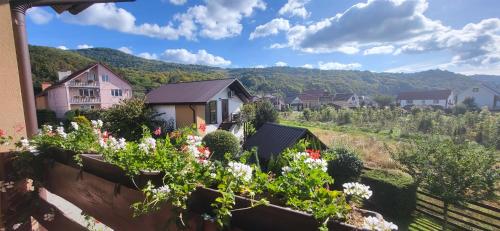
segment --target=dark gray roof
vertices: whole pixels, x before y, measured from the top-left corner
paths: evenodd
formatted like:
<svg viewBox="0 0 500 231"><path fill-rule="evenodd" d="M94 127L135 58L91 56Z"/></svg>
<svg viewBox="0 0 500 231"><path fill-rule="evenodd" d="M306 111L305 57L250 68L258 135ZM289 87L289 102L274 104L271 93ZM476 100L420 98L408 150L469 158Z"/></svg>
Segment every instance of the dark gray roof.
<svg viewBox="0 0 500 231"><path fill-rule="evenodd" d="M352 93L336 93L334 96L333 101L346 101L350 99L354 94Z"/></svg>
<svg viewBox="0 0 500 231"><path fill-rule="evenodd" d="M397 99L398 100L438 100L445 99L445 100L451 95L452 91L450 90L431 90L427 91L418 91L402 92L398 94Z"/></svg>
<svg viewBox="0 0 500 231"><path fill-rule="evenodd" d="M74 15L75 15L86 9L92 5L96 3L119 2L130 2L136 0L10 0L11 5L22 4L29 4L33 7L46 6L51 6L56 12L60 14L66 11Z"/></svg>
<svg viewBox="0 0 500 231"><path fill-rule="evenodd" d="M231 78L229 79L221 79L200 81L188 82L183 82L163 85L147 94L146 96L148 104L170 104L201 103L206 103L218 93L225 88L228 87L236 93L244 102L248 102L250 100L251 96L239 80Z"/></svg>
<svg viewBox="0 0 500 231"><path fill-rule="evenodd" d="M313 139L317 142L324 148L327 146L323 143L308 130L309 129L281 125L273 123L265 123L255 134L248 138L244 145L245 150L249 150L256 146L259 157L265 160L269 160L272 155L276 156L282 153L286 149L292 147L300 140L306 138Z"/></svg>

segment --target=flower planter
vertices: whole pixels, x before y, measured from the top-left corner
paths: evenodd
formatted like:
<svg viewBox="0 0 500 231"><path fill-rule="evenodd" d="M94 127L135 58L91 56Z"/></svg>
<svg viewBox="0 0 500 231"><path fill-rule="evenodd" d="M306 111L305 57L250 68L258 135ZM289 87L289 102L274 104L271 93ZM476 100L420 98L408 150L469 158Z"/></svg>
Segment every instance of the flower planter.
<svg viewBox="0 0 500 231"><path fill-rule="evenodd" d="M147 183L149 181L156 185L161 185L163 176L160 172L156 172L142 171L139 175L134 177L133 180L128 176L126 175L126 171L119 167L113 164L104 161L103 156L99 154L82 154L81 157L84 171L100 177L110 181L124 185L131 188L136 188L135 186L140 188L144 187Z"/></svg>
<svg viewBox="0 0 500 231"><path fill-rule="evenodd" d="M271 204L267 206L258 206L253 208L245 209L251 205L251 199L239 196L236 196L236 203L234 207L235 210L232 214L231 225L246 230L259 230L268 231L275 230L291 231L298 230L317 230L319 226L318 222L314 218L311 214L298 211L292 209ZM192 211L202 214L212 210L210 204L220 195L217 190L206 188L198 188L191 196L189 207ZM341 222L331 221L328 226L329 230L365 230L365 229ZM380 214L371 211L358 209L359 212L365 216L381 216Z"/></svg>
<svg viewBox="0 0 500 231"><path fill-rule="evenodd" d="M58 148L50 148L41 151L47 156L47 157L53 159L58 162L70 166L79 168L78 164L74 158L77 153L73 152L74 151L65 150Z"/></svg>
<svg viewBox="0 0 500 231"><path fill-rule="evenodd" d="M246 230L282 230L286 231L303 230L317 230L319 225L312 215L306 213L275 205L261 206L250 208L252 200L241 196L236 196L236 203L232 214L231 225ZM87 172L105 179L114 182L130 187L134 187L134 185L123 169L115 165L108 163L103 160L102 155L94 154L82 154L83 169ZM189 202L189 210L198 214L210 213L213 209L211 205L216 198L220 196L220 192L214 189L199 187L191 196ZM150 180L159 186L162 178L160 172L142 172L139 176L134 179L138 187L142 187ZM346 223L332 221L328 226L330 230L365 230ZM365 216L380 216L380 214L371 211L363 210L357 210Z"/></svg>

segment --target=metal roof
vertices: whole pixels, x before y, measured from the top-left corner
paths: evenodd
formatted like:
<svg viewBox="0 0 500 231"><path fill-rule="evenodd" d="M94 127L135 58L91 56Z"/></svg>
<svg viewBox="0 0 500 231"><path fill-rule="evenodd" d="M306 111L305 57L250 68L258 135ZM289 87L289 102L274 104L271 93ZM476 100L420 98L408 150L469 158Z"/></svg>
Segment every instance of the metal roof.
<svg viewBox="0 0 500 231"><path fill-rule="evenodd" d="M313 139L317 142L324 148L327 146L323 143L307 129L303 128L288 126L281 125L273 123L265 123L255 134L248 138L244 145L245 150L249 150L253 148L253 147L257 147L258 156L267 162L272 156L276 156L282 153L286 149L292 147L299 141L304 138Z"/></svg>
<svg viewBox="0 0 500 231"><path fill-rule="evenodd" d="M333 98L333 101L345 101L349 100L353 95L354 97L354 93L336 93Z"/></svg>
<svg viewBox="0 0 500 231"><path fill-rule="evenodd" d="M402 92L398 94L397 99L398 100L437 100L446 99L451 95L452 91L450 90L430 90L428 91L418 91Z"/></svg>
<svg viewBox="0 0 500 231"><path fill-rule="evenodd" d="M167 84L153 90L146 95L148 105L149 104L172 104L201 103L205 103L212 99L215 95L225 88L229 87L232 90L245 102L250 102L251 96L238 79L231 78L229 79L222 79L186 82Z"/></svg>
<svg viewBox="0 0 500 231"><path fill-rule="evenodd" d="M96 3L119 2L130 2L136 0L9 0L10 3L15 5L24 4L28 4L33 7L42 6L49 6L53 8L56 12L60 14L67 10L70 13L75 15L86 9L92 5Z"/></svg>

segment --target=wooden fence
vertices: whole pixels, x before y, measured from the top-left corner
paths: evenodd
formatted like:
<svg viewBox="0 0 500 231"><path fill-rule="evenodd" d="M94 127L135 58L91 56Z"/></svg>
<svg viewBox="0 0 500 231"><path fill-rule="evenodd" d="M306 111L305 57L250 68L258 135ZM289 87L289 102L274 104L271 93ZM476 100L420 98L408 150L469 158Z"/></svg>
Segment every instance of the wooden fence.
<svg viewBox="0 0 500 231"><path fill-rule="evenodd" d="M500 208L492 204L478 203L472 202L474 203L468 203L464 206L456 206L450 205L448 212L448 220L452 229L463 230L500 230ZM416 210L421 213L442 221L443 219L442 212L443 214L443 202L438 197L422 191L418 191L417 196L417 206Z"/></svg>

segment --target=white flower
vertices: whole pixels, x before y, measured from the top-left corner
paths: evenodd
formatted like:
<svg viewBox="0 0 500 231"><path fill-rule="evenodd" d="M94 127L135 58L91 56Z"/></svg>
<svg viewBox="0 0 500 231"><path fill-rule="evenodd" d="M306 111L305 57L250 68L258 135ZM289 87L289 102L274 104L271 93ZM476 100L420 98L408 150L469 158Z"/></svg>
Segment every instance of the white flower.
<svg viewBox="0 0 500 231"><path fill-rule="evenodd" d="M315 168L320 169L325 172L327 171L327 162L325 160L321 159L319 159L307 158L304 162L309 165L310 168Z"/></svg>
<svg viewBox="0 0 500 231"><path fill-rule="evenodd" d="M382 218L379 218L371 216L369 217L365 217L364 220L364 228L370 230L382 231L386 231L397 230L398 228L396 225L391 222L386 221Z"/></svg>
<svg viewBox="0 0 500 231"><path fill-rule="evenodd" d="M94 128L101 128L103 125L103 121L99 120L91 120L91 123Z"/></svg>
<svg viewBox="0 0 500 231"><path fill-rule="evenodd" d="M67 139L67 135L64 130L64 127L60 126L58 127L57 127L56 131L58 135L65 139L66 137Z"/></svg>
<svg viewBox="0 0 500 231"><path fill-rule="evenodd" d="M241 179L244 181L250 181L252 177L252 168L249 166L241 163L235 162L229 162L228 165L229 169L227 170L235 177Z"/></svg>
<svg viewBox="0 0 500 231"><path fill-rule="evenodd" d="M198 146L201 145L202 138L199 136L189 135L187 136L187 140L186 142L190 145Z"/></svg>
<svg viewBox="0 0 500 231"><path fill-rule="evenodd" d="M349 183L344 183L343 186L344 190L343 190L346 195L351 195L360 197L365 199L369 199L372 195L372 190L371 192L370 187L356 182L351 182Z"/></svg>
<svg viewBox="0 0 500 231"><path fill-rule="evenodd" d="M30 145L29 139L28 141L26 138L22 138L20 141L21 147L25 149L27 149Z"/></svg>
<svg viewBox="0 0 500 231"><path fill-rule="evenodd" d="M154 138L148 137L149 138L145 138L139 145L139 149L147 153L151 152L149 151L154 151L156 148L156 140Z"/></svg>
<svg viewBox="0 0 500 231"><path fill-rule="evenodd" d="M39 152L36 146L30 144L30 141L24 138L20 140L21 148L24 150L26 150L33 154L35 156L39 155Z"/></svg>
<svg viewBox="0 0 500 231"><path fill-rule="evenodd" d="M72 126L74 130L78 130L79 128L79 127L78 123L74 122L71 122L71 126Z"/></svg>
<svg viewBox="0 0 500 231"><path fill-rule="evenodd" d="M44 218L42 218L46 221L49 221L50 222L54 220L55 215L52 213L46 213L45 215L44 213Z"/></svg>
<svg viewBox="0 0 500 231"><path fill-rule="evenodd" d="M216 173L210 173L210 178L215 179L217 175Z"/></svg>
<svg viewBox="0 0 500 231"><path fill-rule="evenodd" d="M292 171L292 168L288 166L286 166L282 168L282 175L284 175L289 172Z"/></svg>
<svg viewBox="0 0 500 231"><path fill-rule="evenodd" d="M157 193L163 193L168 194L170 191L170 189L168 185L164 185L156 189L152 189L152 192L156 194Z"/></svg>
<svg viewBox="0 0 500 231"><path fill-rule="evenodd" d="M17 223L13 225L12 228L13 230L17 230L22 224L23 223Z"/></svg>
<svg viewBox="0 0 500 231"><path fill-rule="evenodd" d="M53 129L51 125L43 125L42 128L43 133L47 134L48 133L52 132Z"/></svg>

